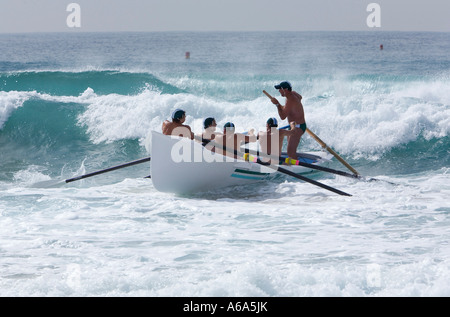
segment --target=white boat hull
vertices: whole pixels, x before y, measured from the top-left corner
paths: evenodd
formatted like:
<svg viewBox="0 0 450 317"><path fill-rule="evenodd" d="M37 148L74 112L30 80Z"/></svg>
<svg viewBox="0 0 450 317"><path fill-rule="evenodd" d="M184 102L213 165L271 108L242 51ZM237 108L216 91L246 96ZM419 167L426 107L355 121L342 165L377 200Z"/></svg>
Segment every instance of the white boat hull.
<svg viewBox="0 0 450 317"><path fill-rule="evenodd" d="M152 130L151 143L151 178L154 186L158 191L180 194L186 194L213 190L229 186L243 185L266 180L274 177L278 172L271 168L258 164L213 153L204 147L198 142L174 136L167 136ZM302 153L309 159L314 158L308 163L315 164L321 164L331 159L330 155L325 152L316 152L312 153ZM299 166L286 166L282 166L298 174L312 171L312 169Z"/></svg>

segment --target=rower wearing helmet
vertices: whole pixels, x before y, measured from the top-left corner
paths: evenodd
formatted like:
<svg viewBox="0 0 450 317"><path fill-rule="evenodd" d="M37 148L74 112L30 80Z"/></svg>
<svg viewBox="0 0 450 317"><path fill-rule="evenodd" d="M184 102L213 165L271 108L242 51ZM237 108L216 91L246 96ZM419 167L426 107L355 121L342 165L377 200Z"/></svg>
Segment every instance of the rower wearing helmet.
<svg viewBox="0 0 450 317"><path fill-rule="evenodd" d="M241 144L246 143L252 142L256 142L257 138L254 134L253 128L247 135L240 133L235 133L235 126L233 122L228 122L224 125L223 134L216 136L215 141L220 144L224 146L231 151L226 151L222 148L221 150L220 146L216 146L216 153L218 153L232 157L237 158L237 157L234 153L230 152L235 150L240 151Z"/></svg>
<svg viewBox="0 0 450 317"><path fill-rule="evenodd" d="M215 118L211 117L209 117L205 119L203 124L204 126L204 131L202 134L202 138L206 140L212 140L217 136L223 135L221 134L223 133L216 131L217 124Z"/></svg>
<svg viewBox="0 0 450 317"><path fill-rule="evenodd" d="M202 145L213 152L215 151L215 150L214 146L210 145L210 142L219 136L222 136L222 132L216 131L217 124L216 121L214 117L208 117L204 120L203 124L204 130L201 134L198 134L198 137L201 138Z"/></svg>
<svg viewBox="0 0 450 317"><path fill-rule="evenodd" d="M194 135L189 125L184 125L186 118L185 111L181 109L176 109L172 114L172 121L165 120L162 125L162 130L163 134L168 135L173 135L190 138L190 139L194 139Z"/></svg>
<svg viewBox="0 0 450 317"><path fill-rule="evenodd" d="M266 121L266 132L259 132L258 137L260 144L260 150L262 153L271 155L276 157L280 157L284 138L290 136L297 131L296 125L294 121L290 123L291 130L278 130L278 122L276 118L272 117ZM277 160L274 164L278 164Z"/></svg>

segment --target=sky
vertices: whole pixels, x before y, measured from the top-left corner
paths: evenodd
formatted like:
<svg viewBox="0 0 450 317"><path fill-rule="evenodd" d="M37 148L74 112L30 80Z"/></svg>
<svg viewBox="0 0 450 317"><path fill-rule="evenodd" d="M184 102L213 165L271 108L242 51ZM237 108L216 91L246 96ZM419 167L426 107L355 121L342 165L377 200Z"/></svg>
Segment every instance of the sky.
<svg viewBox="0 0 450 317"><path fill-rule="evenodd" d="M383 31L427 31L450 32L450 0L265 0L0 0L0 33L51 32L102 32L135 31L153 32L158 31L368 31L372 30ZM380 14L375 18L379 25L375 27L369 27L367 20L370 14ZM79 5L79 11L67 11L67 6L73 2ZM367 12L367 6L372 3L379 4L379 10ZM67 20L69 16L75 21L79 22L79 27L69 27ZM78 12L79 16L72 16Z"/></svg>

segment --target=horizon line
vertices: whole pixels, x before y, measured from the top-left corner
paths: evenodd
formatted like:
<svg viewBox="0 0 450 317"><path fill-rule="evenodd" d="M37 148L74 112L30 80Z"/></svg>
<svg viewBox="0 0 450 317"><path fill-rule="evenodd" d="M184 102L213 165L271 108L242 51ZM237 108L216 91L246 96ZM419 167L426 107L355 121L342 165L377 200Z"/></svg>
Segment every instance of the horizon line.
<svg viewBox="0 0 450 317"><path fill-rule="evenodd" d="M325 30L155 30L151 31L143 30L111 30L107 31L103 30L77 30L43 31L45 30L37 31L0 31L0 34L8 35L31 34L58 34L64 33L64 34L103 33L291 33L314 32L350 32L373 33L393 32L402 33L450 33L450 31L424 30L398 30L394 29L390 30L370 29L366 30L329 30L323 29Z"/></svg>

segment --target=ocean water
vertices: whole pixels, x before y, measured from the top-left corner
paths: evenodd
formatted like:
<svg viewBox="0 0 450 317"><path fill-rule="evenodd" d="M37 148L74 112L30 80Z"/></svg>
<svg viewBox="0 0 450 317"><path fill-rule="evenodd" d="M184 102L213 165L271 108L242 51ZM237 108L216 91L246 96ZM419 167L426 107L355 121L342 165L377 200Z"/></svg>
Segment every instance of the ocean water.
<svg viewBox="0 0 450 317"><path fill-rule="evenodd" d="M0 34L0 296L210 296L214 297L387 296L450 296L450 33L364 32L333 32L173 33L108 33ZM361 181L318 172L309 177L354 195L346 198L286 176L272 182L184 196L157 192L147 176L151 174L149 162L48 189L35 185L43 181L62 180L149 156L148 137L150 130L161 131L161 124L177 107L187 111L187 123L198 133L205 117L214 115L219 125L232 120L239 131L262 130L267 119L278 114L262 89L283 100L272 86L286 79L302 94L308 127L363 175L380 181ZM322 150L317 142L305 134L298 149L302 151ZM329 167L347 171L336 159Z"/></svg>

